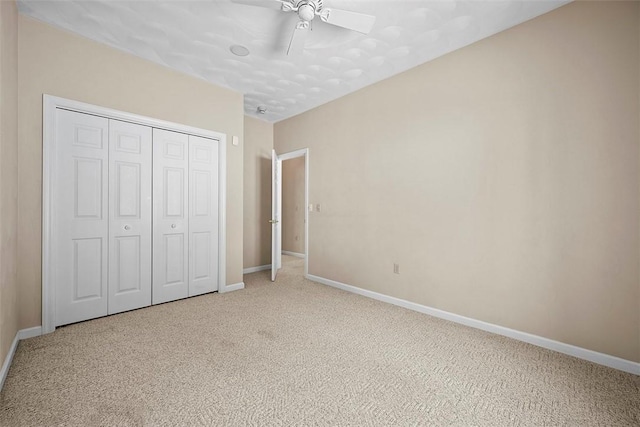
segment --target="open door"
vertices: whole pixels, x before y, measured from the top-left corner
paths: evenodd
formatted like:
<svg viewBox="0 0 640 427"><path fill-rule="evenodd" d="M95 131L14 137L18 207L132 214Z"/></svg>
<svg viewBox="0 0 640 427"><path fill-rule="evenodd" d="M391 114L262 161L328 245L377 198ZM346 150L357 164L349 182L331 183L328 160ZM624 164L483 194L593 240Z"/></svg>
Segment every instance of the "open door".
<svg viewBox="0 0 640 427"><path fill-rule="evenodd" d="M282 242L281 216L282 206L282 177L281 173L282 167L282 161L278 156L274 150L272 150L272 217L269 221L272 226L272 255L271 280L275 281L277 275L277 271L281 268L282 262L281 246Z"/></svg>

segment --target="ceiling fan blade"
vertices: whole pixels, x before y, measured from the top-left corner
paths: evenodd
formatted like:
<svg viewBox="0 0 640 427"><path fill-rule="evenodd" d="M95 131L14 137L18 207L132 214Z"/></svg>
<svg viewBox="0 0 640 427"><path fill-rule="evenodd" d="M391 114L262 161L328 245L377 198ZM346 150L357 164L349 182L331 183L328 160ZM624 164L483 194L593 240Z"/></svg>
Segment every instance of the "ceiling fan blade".
<svg viewBox="0 0 640 427"><path fill-rule="evenodd" d="M300 53L303 51L307 36L309 32L309 22L303 21L297 22L297 24L293 32L287 51L287 55L296 54Z"/></svg>
<svg viewBox="0 0 640 427"><path fill-rule="evenodd" d="M231 0L233 3L266 8L277 10L284 10L286 5L283 4L290 2L279 0Z"/></svg>
<svg viewBox="0 0 640 427"><path fill-rule="evenodd" d="M365 34L368 34L372 29L376 19L375 16L354 12L336 9L323 9L320 14L320 17L322 21L330 24L345 28Z"/></svg>

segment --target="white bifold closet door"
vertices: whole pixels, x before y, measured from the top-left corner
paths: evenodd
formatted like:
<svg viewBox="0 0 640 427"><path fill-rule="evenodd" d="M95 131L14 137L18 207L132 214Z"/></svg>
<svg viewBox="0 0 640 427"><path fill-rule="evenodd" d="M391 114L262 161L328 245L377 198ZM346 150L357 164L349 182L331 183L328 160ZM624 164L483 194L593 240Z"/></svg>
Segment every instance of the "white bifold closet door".
<svg viewBox="0 0 640 427"><path fill-rule="evenodd" d="M218 158L218 141L159 129L153 129L153 166L154 170L153 191L154 206L153 225L153 304L161 303L218 290L218 176L217 172Z"/></svg>
<svg viewBox="0 0 640 427"><path fill-rule="evenodd" d="M188 190L188 136L185 134L157 129L153 129L153 166L154 170L153 197L154 210L153 217L153 304L161 303L187 297L188 293Z"/></svg>
<svg viewBox="0 0 640 427"><path fill-rule="evenodd" d="M189 186L190 203L189 210L189 297L218 290L218 145L218 141L189 135L189 169L190 173Z"/></svg>
<svg viewBox="0 0 640 427"><path fill-rule="evenodd" d="M108 297L108 181L108 119L64 110L57 110L56 125L56 165L58 184L54 190L54 203L53 230L56 236L52 255L55 261L56 289L56 326L107 315Z"/></svg>
<svg viewBox="0 0 640 427"><path fill-rule="evenodd" d="M109 244L109 290L108 315L151 305L151 285L152 205L152 128L119 121L109 120L109 195L110 199Z"/></svg>
<svg viewBox="0 0 640 427"><path fill-rule="evenodd" d="M56 115L55 185L53 202L52 227L55 233L52 260L55 272L56 326L67 324L218 290L218 141L82 113L58 109Z"/></svg>
<svg viewBox="0 0 640 427"><path fill-rule="evenodd" d="M56 267L56 326L150 305L151 295L151 128L60 109L57 113L57 140L56 165L58 184L55 190L54 225L57 245L54 256Z"/></svg>

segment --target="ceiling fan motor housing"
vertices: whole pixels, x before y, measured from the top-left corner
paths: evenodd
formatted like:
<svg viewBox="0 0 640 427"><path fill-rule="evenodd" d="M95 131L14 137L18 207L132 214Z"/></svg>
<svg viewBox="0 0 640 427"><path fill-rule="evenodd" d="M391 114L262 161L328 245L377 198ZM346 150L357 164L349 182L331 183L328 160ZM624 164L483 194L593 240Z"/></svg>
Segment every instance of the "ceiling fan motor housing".
<svg viewBox="0 0 640 427"><path fill-rule="evenodd" d="M299 0L296 5L299 18L304 21L308 22L312 21L316 14L320 12L322 8L322 0Z"/></svg>

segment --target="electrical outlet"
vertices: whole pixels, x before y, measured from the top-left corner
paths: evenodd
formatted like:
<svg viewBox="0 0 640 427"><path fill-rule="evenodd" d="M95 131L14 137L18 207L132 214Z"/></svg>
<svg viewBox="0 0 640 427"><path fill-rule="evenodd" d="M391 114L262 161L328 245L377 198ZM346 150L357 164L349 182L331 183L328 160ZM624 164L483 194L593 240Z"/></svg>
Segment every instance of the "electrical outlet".
<svg viewBox="0 0 640 427"><path fill-rule="evenodd" d="M396 274L400 274L399 268L399 264L398 263L394 263L393 266L393 272Z"/></svg>

